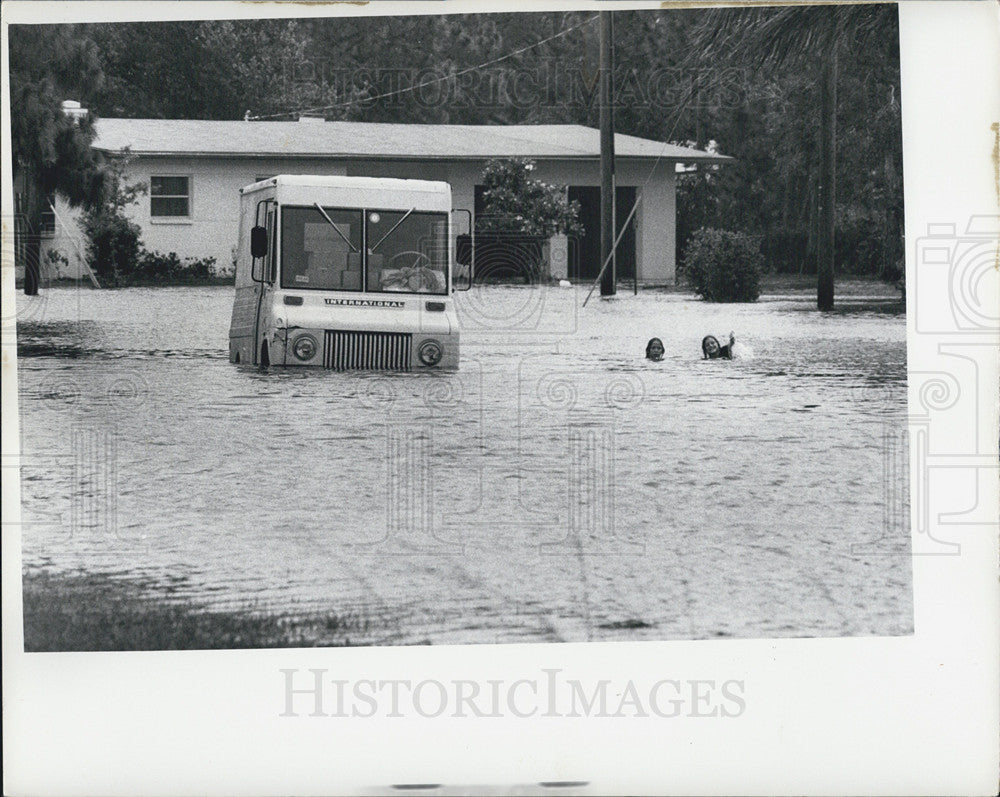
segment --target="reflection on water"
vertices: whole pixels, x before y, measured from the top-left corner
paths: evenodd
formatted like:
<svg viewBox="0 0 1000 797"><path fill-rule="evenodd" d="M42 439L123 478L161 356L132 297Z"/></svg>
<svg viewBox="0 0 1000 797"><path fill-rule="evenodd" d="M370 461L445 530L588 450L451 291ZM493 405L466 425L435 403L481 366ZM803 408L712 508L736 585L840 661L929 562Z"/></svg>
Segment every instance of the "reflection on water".
<svg viewBox="0 0 1000 797"><path fill-rule="evenodd" d="M191 597L220 608L248 604L290 611L332 611L369 620L370 642L381 644L887 634L912 630L908 523L897 485L882 475L905 469L905 320L872 311L833 316L802 312L803 302L789 299L742 306L712 306L680 296L649 293L582 305L579 290L492 287L458 297L463 324L462 368L456 373L384 374L245 368L226 360L231 288L48 290L43 308L20 296L19 372L23 451L24 565L154 578L168 596ZM733 331L755 356L730 362L700 360L700 338ZM645 343L654 334L666 344L663 362L644 360Z"/></svg>

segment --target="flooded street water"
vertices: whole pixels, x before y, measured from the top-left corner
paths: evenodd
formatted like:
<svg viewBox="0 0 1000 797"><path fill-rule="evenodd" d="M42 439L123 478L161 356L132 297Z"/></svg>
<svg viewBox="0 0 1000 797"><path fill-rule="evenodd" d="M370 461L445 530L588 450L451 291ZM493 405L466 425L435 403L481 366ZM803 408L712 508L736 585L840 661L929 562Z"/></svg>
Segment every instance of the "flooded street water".
<svg viewBox="0 0 1000 797"><path fill-rule="evenodd" d="M678 294L645 292L581 306L585 289L491 287L456 295L463 332L461 369L454 373L386 374L248 368L227 362L227 338L233 290L223 287L97 291L54 288L33 299L18 295L24 566L152 579L163 592L209 605L295 612L329 611L365 618L367 631L353 643L388 644L904 634L913 630L909 535L904 499L906 387L905 317L868 310L821 316L808 297L766 297L754 305L709 305ZM730 362L700 360L700 338L733 331L754 357ZM644 360L645 341L656 334L666 343L663 362Z"/></svg>

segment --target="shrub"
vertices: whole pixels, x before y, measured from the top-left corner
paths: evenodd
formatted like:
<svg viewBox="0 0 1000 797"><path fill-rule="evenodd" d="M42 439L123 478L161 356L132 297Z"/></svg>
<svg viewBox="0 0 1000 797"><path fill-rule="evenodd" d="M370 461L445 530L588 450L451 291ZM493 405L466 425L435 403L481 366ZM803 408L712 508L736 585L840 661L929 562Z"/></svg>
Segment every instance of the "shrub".
<svg viewBox="0 0 1000 797"><path fill-rule="evenodd" d="M682 265L683 278L704 300L714 302L755 302L760 294L760 277L763 267L763 260L758 239L744 233L702 228L696 231L689 240Z"/></svg>
<svg viewBox="0 0 1000 797"><path fill-rule="evenodd" d="M89 266L98 276L116 283L123 277L133 271L139 258L141 247L140 239L141 229L115 209L103 209L98 211L84 214L81 223L87 239L86 258Z"/></svg>
<svg viewBox="0 0 1000 797"><path fill-rule="evenodd" d="M213 277L214 266L216 262L215 257L201 258L180 258L174 251L167 254L143 250L131 275L134 280L146 283L166 283L171 284L200 283Z"/></svg>
<svg viewBox="0 0 1000 797"><path fill-rule="evenodd" d="M48 270L47 272L50 277L55 276L60 274L69 268L69 259L58 250L49 248L46 252L46 262Z"/></svg>

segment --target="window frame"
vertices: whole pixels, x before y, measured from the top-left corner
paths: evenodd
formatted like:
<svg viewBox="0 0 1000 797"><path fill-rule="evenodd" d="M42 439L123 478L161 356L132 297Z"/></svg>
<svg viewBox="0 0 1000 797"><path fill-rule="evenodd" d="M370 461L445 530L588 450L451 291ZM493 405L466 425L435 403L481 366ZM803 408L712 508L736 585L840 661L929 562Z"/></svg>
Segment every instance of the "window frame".
<svg viewBox="0 0 1000 797"><path fill-rule="evenodd" d="M150 175L150 203L149 210L151 223L181 223L190 222L193 218L194 213L193 198L193 175L189 173L157 173ZM171 194L164 194L153 195L153 181L160 178L184 178L187 183L187 195ZM187 212L183 215L158 215L153 212L154 199L178 199L184 197L187 202Z"/></svg>
<svg viewBox="0 0 1000 797"><path fill-rule="evenodd" d="M450 240L451 226L451 216L446 211L428 210L413 210L414 214L439 216L445 224L445 262L444 266L445 282L445 289L437 292L419 291L392 291L370 288L368 284L368 214L373 212L378 213L407 213L399 208L356 207L328 206L323 205L323 210L329 212L361 213L361 244L360 248L361 260L361 288L357 290L342 288L314 288L301 285L285 285L285 256L284 235L279 247L278 258L278 272L274 283L282 290L293 290L393 294L417 297L421 296L432 297L450 296L452 288L451 262L452 252ZM284 209L315 209L315 205L285 204L278 204L277 230L284 230Z"/></svg>
<svg viewBox="0 0 1000 797"><path fill-rule="evenodd" d="M51 238L56 236L57 218L54 208L56 203L56 194L54 192L45 196L45 205L41 212L39 222L39 233L40 237ZM51 219L51 223L47 222Z"/></svg>
<svg viewBox="0 0 1000 797"><path fill-rule="evenodd" d="M354 290L347 288L316 288L300 284L290 285L285 285L285 259L286 251L283 234L278 251L278 272L274 282L282 290L330 291L335 292L365 292L365 271L367 260L367 242L365 238L365 210L361 208L351 207L322 206L325 212L344 212L360 214L359 218L361 266L361 290ZM285 209L303 209L315 211L315 205L279 204L276 222L276 229L284 231ZM317 214L320 221L326 222Z"/></svg>
<svg viewBox="0 0 1000 797"><path fill-rule="evenodd" d="M430 292L426 291L394 291L368 287L368 255L367 238L370 212L383 214L390 213L406 214L407 210L384 208L370 207L364 209L363 226L363 235L365 239L365 246L362 266L364 274L363 284L364 292L384 294L399 294L413 296L449 296L451 292L451 221L450 214L444 211L428 210L413 210L410 215L428 215L439 216L443 219L446 229L444 241L446 254L444 271L445 279L445 287L443 291Z"/></svg>

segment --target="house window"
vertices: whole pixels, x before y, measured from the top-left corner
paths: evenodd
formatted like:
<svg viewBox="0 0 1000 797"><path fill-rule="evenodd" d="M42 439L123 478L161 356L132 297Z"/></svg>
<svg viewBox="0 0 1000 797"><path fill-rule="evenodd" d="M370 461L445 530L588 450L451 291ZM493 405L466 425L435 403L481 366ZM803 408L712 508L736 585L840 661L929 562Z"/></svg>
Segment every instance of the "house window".
<svg viewBox="0 0 1000 797"><path fill-rule="evenodd" d="M45 197L40 218L40 234L43 236L54 236L56 227L56 219L54 210L55 198L55 194L50 194Z"/></svg>
<svg viewBox="0 0 1000 797"><path fill-rule="evenodd" d="M151 176L150 204L152 217L190 217L190 178L186 176Z"/></svg>

